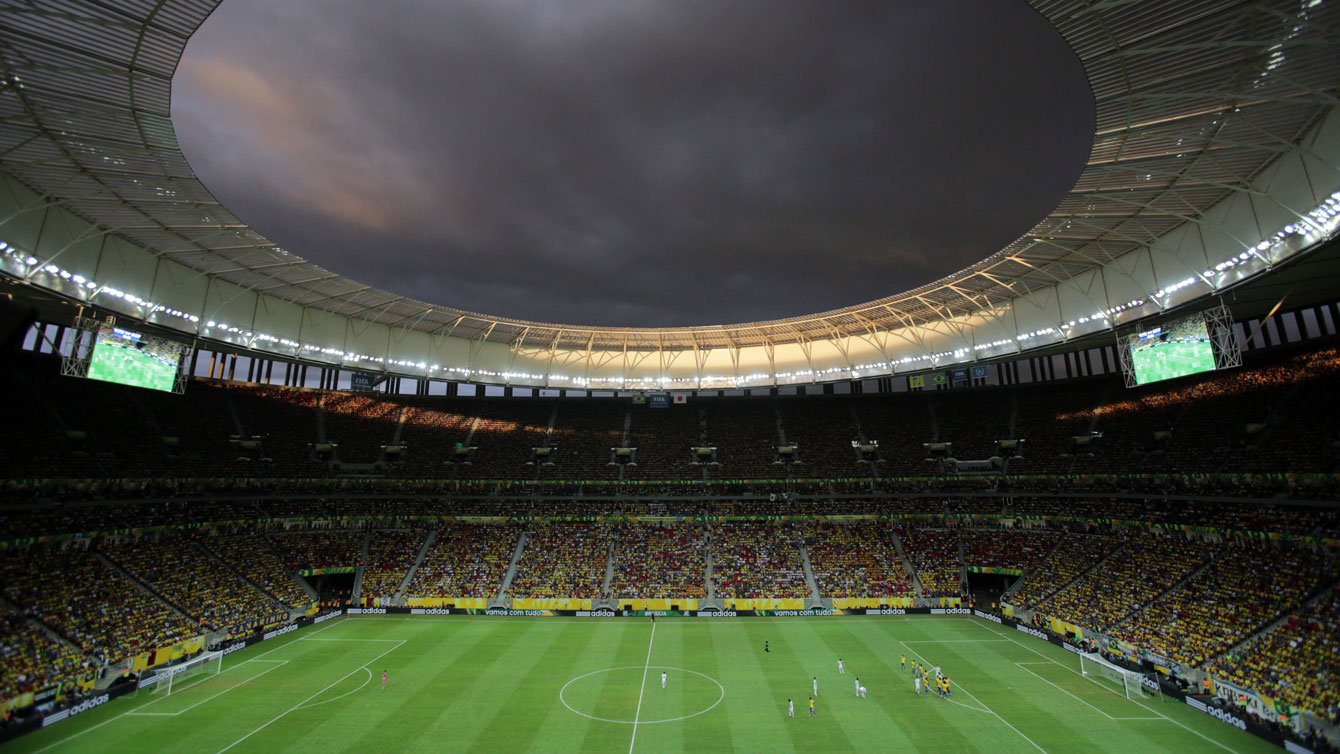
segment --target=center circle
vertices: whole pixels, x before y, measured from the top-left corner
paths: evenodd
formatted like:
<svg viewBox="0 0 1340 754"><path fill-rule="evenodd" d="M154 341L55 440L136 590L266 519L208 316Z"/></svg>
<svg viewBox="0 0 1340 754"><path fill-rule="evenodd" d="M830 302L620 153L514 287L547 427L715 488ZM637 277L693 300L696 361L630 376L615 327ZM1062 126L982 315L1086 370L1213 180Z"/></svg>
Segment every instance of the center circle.
<svg viewBox="0 0 1340 754"><path fill-rule="evenodd" d="M681 721L704 714L720 704L725 694L724 686L714 678L698 671L668 666L626 666L597 670L574 677L561 688L559 694L561 703L574 714L604 722L620 724L653 724ZM624 719L605 717L581 711L572 705L593 707L610 692L606 687L614 683L613 694L619 694L621 689L632 700L637 700L640 709L646 709L648 696L661 692L659 674L663 671L668 675L667 684L674 684L677 691L687 683L693 695L702 697L705 707L695 712L674 717ZM613 674L612 678L601 674Z"/></svg>

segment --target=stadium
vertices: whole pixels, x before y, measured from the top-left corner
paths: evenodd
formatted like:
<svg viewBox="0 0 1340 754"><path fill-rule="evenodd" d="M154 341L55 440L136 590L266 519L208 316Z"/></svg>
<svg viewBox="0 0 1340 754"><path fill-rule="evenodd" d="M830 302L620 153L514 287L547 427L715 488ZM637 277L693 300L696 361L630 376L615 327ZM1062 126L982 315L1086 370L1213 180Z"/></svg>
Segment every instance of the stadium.
<svg viewBox="0 0 1340 754"><path fill-rule="evenodd" d="M57 0L0 3L0 385L9 400L0 457L1 747L12 752L436 750L461 751L1334 751L1340 744L1340 173L1340 11L1331 0L1171 0L1157 3L1029 0L1081 63L1095 102L1095 133L1083 170L1057 206L1017 240L929 284L813 315L730 324L655 328L573 325L486 314L406 297L337 274L270 240L227 209L194 174L178 142L168 100L183 49L220 4L215 0Z"/></svg>

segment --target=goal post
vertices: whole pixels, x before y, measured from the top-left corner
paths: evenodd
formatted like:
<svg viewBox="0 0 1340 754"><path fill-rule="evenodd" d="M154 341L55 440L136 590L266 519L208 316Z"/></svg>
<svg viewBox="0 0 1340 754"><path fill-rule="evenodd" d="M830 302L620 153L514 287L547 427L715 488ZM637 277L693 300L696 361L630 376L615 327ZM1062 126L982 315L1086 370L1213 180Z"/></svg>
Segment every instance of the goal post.
<svg viewBox="0 0 1340 754"><path fill-rule="evenodd" d="M217 651L202 654L183 663L158 670L154 676L146 683L143 679L140 684L141 689L151 684L151 694L169 696L188 679L198 675L215 675L221 671L223 652Z"/></svg>
<svg viewBox="0 0 1340 754"><path fill-rule="evenodd" d="M1081 674L1087 678L1107 681L1126 698L1131 700L1150 699L1161 701L1162 696L1156 674L1130 670L1116 665L1095 656L1080 654Z"/></svg>

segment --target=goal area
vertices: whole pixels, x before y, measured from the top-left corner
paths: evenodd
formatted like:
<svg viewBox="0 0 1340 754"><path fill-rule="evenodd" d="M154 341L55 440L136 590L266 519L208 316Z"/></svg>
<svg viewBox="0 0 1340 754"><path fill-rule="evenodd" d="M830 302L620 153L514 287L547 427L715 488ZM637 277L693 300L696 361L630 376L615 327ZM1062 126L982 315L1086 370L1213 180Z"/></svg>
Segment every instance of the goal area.
<svg viewBox="0 0 1340 754"><path fill-rule="evenodd" d="M1163 700L1158 681L1157 674L1128 670L1095 656L1087 655L1080 655L1082 676L1108 685L1116 692L1132 700L1146 699Z"/></svg>
<svg viewBox="0 0 1340 754"><path fill-rule="evenodd" d="M175 689L180 689L187 680L196 676L215 675L221 671L223 651L205 653L179 664L157 670L154 675L148 678L142 678L136 691L147 690L154 695L165 696L171 695Z"/></svg>

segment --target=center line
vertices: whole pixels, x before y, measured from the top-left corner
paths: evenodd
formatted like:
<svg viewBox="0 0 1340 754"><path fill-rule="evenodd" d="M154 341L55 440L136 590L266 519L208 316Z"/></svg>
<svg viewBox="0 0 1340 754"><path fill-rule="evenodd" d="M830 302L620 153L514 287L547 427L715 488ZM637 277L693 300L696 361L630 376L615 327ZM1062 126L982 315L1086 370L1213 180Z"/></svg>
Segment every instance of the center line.
<svg viewBox="0 0 1340 754"><path fill-rule="evenodd" d="M650 659L654 642L655 624L653 621L646 662L644 666L644 673L642 679L642 685L640 689L639 698L634 720L632 737L629 750L630 754L633 750L640 713L640 709L645 689L646 676L649 669Z"/></svg>

